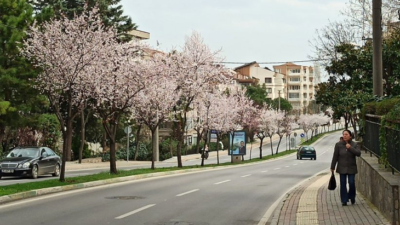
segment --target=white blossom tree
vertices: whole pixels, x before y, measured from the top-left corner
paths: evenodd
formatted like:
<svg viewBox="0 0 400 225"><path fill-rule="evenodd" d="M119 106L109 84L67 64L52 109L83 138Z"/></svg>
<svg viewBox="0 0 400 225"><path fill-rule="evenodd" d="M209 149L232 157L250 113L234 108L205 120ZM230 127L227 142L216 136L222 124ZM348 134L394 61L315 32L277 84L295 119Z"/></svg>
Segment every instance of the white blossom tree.
<svg viewBox="0 0 400 225"><path fill-rule="evenodd" d="M208 93L204 95L201 99L202 104L198 104L200 105L199 115L204 123L203 126L207 132L207 129L214 130L216 131L217 139L217 143L221 140L223 134L228 133L236 127L236 123L240 107L239 103L235 97L222 92L215 88L212 93ZM217 144L217 164L219 164L219 149Z"/></svg>
<svg viewBox="0 0 400 225"><path fill-rule="evenodd" d="M294 121L293 117L290 116L285 114L284 112L280 112L278 113L280 118L279 117L277 121L278 123L278 129L276 132L276 133L279 137L279 141L277 146L276 149L276 154L278 154L279 147L282 139L284 135L285 135L289 136L291 133L293 129L294 125ZM283 117L280 116L284 115L283 116Z"/></svg>
<svg viewBox="0 0 400 225"><path fill-rule="evenodd" d="M152 58L142 62L142 69L147 77L145 80L145 88L139 92L135 99L135 103L132 107L133 115L137 120L148 126L152 134L152 143L153 155L151 169L155 168L154 163L157 149L156 128L162 123L171 120L171 111L179 99L180 95L176 93L176 83L173 76L171 74L171 69L168 62L169 57L163 54L156 54Z"/></svg>
<svg viewBox="0 0 400 225"><path fill-rule="evenodd" d="M277 133L279 129L280 123L279 121L282 121L284 117L284 113L282 112L278 112L275 110L268 109L267 107L264 107L261 111L260 117L259 132L266 136L270 138L271 155L274 155L272 143L272 139L273 135ZM260 159L262 158L261 151L262 147L260 144Z"/></svg>
<svg viewBox="0 0 400 225"><path fill-rule="evenodd" d="M213 52L206 46L198 33L194 32L191 36L187 38L182 50L180 51L173 51L172 55L174 62L173 66L174 70L173 74L177 83L177 92L180 96L178 103L174 106L174 119L175 123L174 127L176 136L178 142L177 151L178 167L182 167L181 150L184 143L184 135L187 122L187 114L191 109L194 100L202 93L210 90L210 85L217 83L226 83L226 69L217 63L223 61L218 56L219 51Z"/></svg>
<svg viewBox="0 0 400 225"><path fill-rule="evenodd" d="M60 178L60 181L64 181L65 167L65 161L71 159L72 125L74 120L84 108L90 95L89 86L96 72L95 68L104 69L102 62L103 56L107 54L108 46L113 45L115 37L115 31L105 29L97 13L97 8L93 10L71 19L64 17L60 19L42 23L40 28L37 24L32 25L28 33L29 38L24 43L23 54L33 62L34 66L40 67L41 72L35 80L37 88L46 94L55 113L60 123L63 139L63 153Z"/></svg>
<svg viewBox="0 0 400 225"><path fill-rule="evenodd" d="M143 75L147 73L140 65L144 46L137 42L119 43L115 42L113 45L107 46L108 54L102 55L102 67L93 68L95 72L89 89L94 103L92 104L95 110L96 115L102 119L102 125L105 130L110 143L110 173L117 174L116 161L116 135L121 117L128 114L135 103L135 98L139 91L145 87L145 81L148 77Z"/></svg>

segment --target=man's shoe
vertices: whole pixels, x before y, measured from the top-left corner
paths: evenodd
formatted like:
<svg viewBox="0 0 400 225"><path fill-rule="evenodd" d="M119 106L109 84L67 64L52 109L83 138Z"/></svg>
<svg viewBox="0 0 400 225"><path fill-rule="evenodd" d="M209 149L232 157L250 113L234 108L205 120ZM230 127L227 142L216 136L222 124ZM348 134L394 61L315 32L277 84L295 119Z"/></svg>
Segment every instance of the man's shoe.
<svg viewBox="0 0 400 225"><path fill-rule="evenodd" d="M351 199L351 204L354 205L355 203L355 199Z"/></svg>
<svg viewBox="0 0 400 225"><path fill-rule="evenodd" d="M342 206L347 206L347 203L342 203Z"/></svg>

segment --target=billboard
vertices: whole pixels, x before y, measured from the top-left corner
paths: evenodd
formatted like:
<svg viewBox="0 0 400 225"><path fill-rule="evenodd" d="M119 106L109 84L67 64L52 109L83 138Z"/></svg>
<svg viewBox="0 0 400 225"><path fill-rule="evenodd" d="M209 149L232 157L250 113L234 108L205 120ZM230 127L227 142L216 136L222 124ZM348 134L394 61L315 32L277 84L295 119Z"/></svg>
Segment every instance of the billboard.
<svg viewBox="0 0 400 225"><path fill-rule="evenodd" d="M212 143L212 142L216 143L217 141L217 130L210 130L210 140L209 138L210 141L208 142Z"/></svg>
<svg viewBox="0 0 400 225"><path fill-rule="evenodd" d="M246 155L246 136L245 131L234 131L232 136L232 133L230 133L229 138L229 155Z"/></svg>

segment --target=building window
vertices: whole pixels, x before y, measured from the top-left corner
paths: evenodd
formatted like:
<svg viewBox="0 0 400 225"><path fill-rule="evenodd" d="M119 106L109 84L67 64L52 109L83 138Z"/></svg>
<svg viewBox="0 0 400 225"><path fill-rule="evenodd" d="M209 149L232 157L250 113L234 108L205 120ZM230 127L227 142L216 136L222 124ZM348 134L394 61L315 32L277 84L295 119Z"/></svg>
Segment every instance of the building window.
<svg viewBox="0 0 400 225"><path fill-rule="evenodd" d="M290 72L293 73L300 73L300 69L291 69Z"/></svg>
<svg viewBox="0 0 400 225"><path fill-rule="evenodd" d="M280 73L280 69L275 69L275 72Z"/></svg>
<svg viewBox="0 0 400 225"><path fill-rule="evenodd" d="M291 85L290 87L289 85L289 90L300 90L300 86L298 85Z"/></svg>
<svg viewBox="0 0 400 225"><path fill-rule="evenodd" d="M296 78L290 78L290 81L293 82L299 82L300 80L300 78L298 77L294 77Z"/></svg>
<svg viewBox="0 0 400 225"><path fill-rule="evenodd" d="M304 76L303 79L304 82L308 81L307 80L306 76Z"/></svg>
<svg viewBox="0 0 400 225"><path fill-rule="evenodd" d="M272 83L272 78L265 78L265 83Z"/></svg>
<svg viewBox="0 0 400 225"><path fill-rule="evenodd" d="M299 96L299 93L289 93L289 98L299 98L300 94Z"/></svg>
<svg viewBox="0 0 400 225"><path fill-rule="evenodd" d="M286 83L286 79L283 78L282 81L283 79L283 83Z"/></svg>
<svg viewBox="0 0 400 225"><path fill-rule="evenodd" d="M272 88L267 88L266 92L267 90L267 93L272 93Z"/></svg>

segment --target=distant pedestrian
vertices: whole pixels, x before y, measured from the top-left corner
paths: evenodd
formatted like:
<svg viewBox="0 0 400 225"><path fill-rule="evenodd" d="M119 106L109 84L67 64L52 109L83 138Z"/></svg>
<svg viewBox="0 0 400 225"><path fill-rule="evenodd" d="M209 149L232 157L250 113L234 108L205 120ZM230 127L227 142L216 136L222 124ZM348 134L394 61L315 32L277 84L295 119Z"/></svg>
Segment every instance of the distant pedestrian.
<svg viewBox="0 0 400 225"><path fill-rule="evenodd" d="M355 204L356 191L355 182L355 175L358 171L357 172L356 156L360 157L361 153L358 145L352 139L352 134L350 130L345 130L342 132L343 140L336 143L332 160L331 165L331 171L334 172L336 166L336 172L340 174L340 194L342 205L346 206L348 201L350 200L352 204ZM347 181L349 185L349 190L347 190Z"/></svg>

